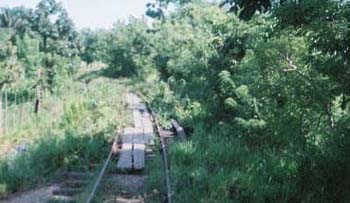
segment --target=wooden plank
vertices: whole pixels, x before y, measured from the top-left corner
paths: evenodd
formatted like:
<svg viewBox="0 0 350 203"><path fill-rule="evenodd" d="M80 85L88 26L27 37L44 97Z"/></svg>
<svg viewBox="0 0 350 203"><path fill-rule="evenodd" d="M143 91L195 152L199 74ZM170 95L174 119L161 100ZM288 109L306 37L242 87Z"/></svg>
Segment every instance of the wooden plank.
<svg viewBox="0 0 350 203"><path fill-rule="evenodd" d="M117 168L123 170L128 170L132 169L132 150L133 146L132 143L123 143L122 146L122 148L120 152L119 159L117 164Z"/></svg>
<svg viewBox="0 0 350 203"><path fill-rule="evenodd" d="M136 94L132 93L128 93L126 99L126 103L127 101L128 106L130 109L139 110L144 110L146 109L146 105L145 104L141 102L141 100Z"/></svg>
<svg viewBox="0 0 350 203"><path fill-rule="evenodd" d="M145 166L145 141L146 143L145 137L143 131L143 129L135 129L135 132L133 138L133 165L135 170L142 170Z"/></svg>
<svg viewBox="0 0 350 203"><path fill-rule="evenodd" d="M121 140L122 144L126 143L128 144L132 144L132 141L134 132L134 128L128 127L126 128L124 128L123 132L120 137L120 142Z"/></svg>
<svg viewBox="0 0 350 203"><path fill-rule="evenodd" d="M153 125L152 124L148 124L146 123L143 127L143 132L146 133L153 133L154 132L153 129Z"/></svg>
<svg viewBox="0 0 350 203"><path fill-rule="evenodd" d="M144 126L146 127L135 128L134 140L137 139L143 142L140 143L147 143L151 142L154 138L154 134L153 127L148 127Z"/></svg>
<svg viewBox="0 0 350 203"><path fill-rule="evenodd" d="M68 178L74 180L85 180L92 179L90 178L94 175L92 173L78 172L70 172L66 175L67 177Z"/></svg>
<svg viewBox="0 0 350 203"><path fill-rule="evenodd" d="M132 143L133 134L135 133L135 129L130 127L126 128L125 127L123 134L121 135L121 139L122 143Z"/></svg>
<svg viewBox="0 0 350 203"><path fill-rule="evenodd" d="M147 117L144 117L143 121L144 120L144 122L143 122L145 127L152 127L153 129L153 124L151 120Z"/></svg>
<svg viewBox="0 0 350 203"><path fill-rule="evenodd" d="M186 135L183 128L182 128L176 120L172 119L171 118L171 123L175 129L177 136L181 139L179 140L183 140L186 139Z"/></svg>
<svg viewBox="0 0 350 203"><path fill-rule="evenodd" d="M131 105L135 105L136 103L136 105L140 103L141 103L141 99L135 94L133 93L129 93L129 95L131 99L130 98L131 102Z"/></svg>
<svg viewBox="0 0 350 203"><path fill-rule="evenodd" d="M175 135L173 131L163 130L162 129L159 133L161 136L167 138L167 137L170 138L174 137Z"/></svg>
<svg viewBox="0 0 350 203"><path fill-rule="evenodd" d="M154 135L153 122L152 122L150 113L148 111L144 114L143 131L145 139L145 142L148 143L152 143L154 139Z"/></svg>
<svg viewBox="0 0 350 203"><path fill-rule="evenodd" d="M120 152L119 159L118 158L117 168L121 170L128 170L132 169L132 157L133 141L133 137L136 129L128 127L130 128L124 128L124 132L121 137L122 145Z"/></svg>
<svg viewBox="0 0 350 203"><path fill-rule="evenodd" d="M54 190L52 194L56 196L72 196L82 192L82 190L81 189L71 188L59 188L61 189Z"/></svg>
<svg viewBox="0 0 350 203"><path fill-rule="evenodd" d="M133 157L134 161L134 168L135 170L139 170L144 169L145 165L145 144L136 144L134 143Z"/></svg>
<svg viewBox="0 0 350 203"><path fill-rule="evenodd" d="M142 111L146 111L146 109L147 109L145 104L144 103L136 104L130 103L132 104L128 104L128 108L134 110Z"/></svg>
<svg viewBox="0 0 350 203"><path fill-rule="evenodd" d="M126 102L128 105L132 104L132 97L130 93L129 92L126 96Z"/></svg>
<svg viewBox="0 0 350 203"><path fill-rule="evenodd" d="M146 133L144 134L145 144L154 144L154 133Z"/></svg>
<svg viewBox="0 0 350 203"><path fill-rule="evenodd" d="M140 111L140 113L147 111L147 108L145 103L140 103L136 104L133 104L134 109L138 109L136 110Z"/></svg>
<svg viewBox="0 0 350 203"><path fill-rule="evenodd" d="M138 110L134 110L133 114L134 122L134 127L137 128L142 128L142 118Z"/></svg>
<svg viewBox="0 0 350 203"><path fill-rule="evenodd" d="M135 94L129 93L126 98L128 106L132 109L133 122L134 122L133 128L125 128L123 135L121 136L122 146L117 164L117 168L130 170L131 169L140 170L144 169L145 165L145 153L146 145L153 141L154 137L153 125L150 113L148 112L146 104L142 102L140 98Z"/></svg>
<svg viewBox="0 0 350 203"><path fill-rule="evenodd" d="M145 137L142 131L143 130L139 131L140 130L136 131L133 137L133 142L134 146L136 144L145 144L146 140L145 141Z"/></svg>
<svg viewBox="0 0 350 203"><path fill-rule="evenodd" d="M136 95L137 94L131 93L132 99L133 100L133 104L140 104L141 103L141 99Z"/></svg>
<svg viewBox="0 0 350 203"><path fill-rule="evenodd" d="M65 187L68 188L66 187L73 188L79 188L87 185L88 183L88 181L86 180L68 180L64 181L61 185L61 187Z"/></svg>

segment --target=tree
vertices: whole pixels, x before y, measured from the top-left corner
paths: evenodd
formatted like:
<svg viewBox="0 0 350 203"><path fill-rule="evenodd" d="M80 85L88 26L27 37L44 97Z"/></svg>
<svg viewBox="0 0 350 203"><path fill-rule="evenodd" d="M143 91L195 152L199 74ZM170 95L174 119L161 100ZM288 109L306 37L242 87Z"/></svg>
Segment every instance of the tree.
<svg viewBox="0 0 350 203"><path fill-rule="evenodd" d="M55 41L56 40L68 40L72 41L76 37L74 29L74 26L72 22L68 17L67 13L60 3L58 3L54 0L41 0L35 9L34 13L32 29L37 32L41 36L43 40L42 49L44 51L48 51L48 41L51 40Z"/></svg>
<svg viewBox="0 0 350 203"><path fill-rule="evenodd" d="M220 4L221 7L227 6L229 7L229 11L232 12L238 13L239 11L239 16L241 19L248 20L254 15L256 11L262 12L266 12L267 11L271 8L272 4L271 0L223 0Z"/></svg>
<svg viewBox="0 0 350 203"><path fill-rule="evenodd" d="M189 126L195 126L190 146L185 145L187 150L193 145L191 155L179 160L178 155L186 150L175 149L177 166L182 165L176 171L186 171L190 173L178 175L173 185L178 192L178 201L191 202L348 202L350 198L349 183L349 135L350 129L346 123L350 122L349 19L349 1L311 0L296 1L292 0L278 1L237 1L223 1L233 12L226 13L204 4L188 4L183 7L179 7L161 23L155 23L150 33L150 60L141 58L159 71L160 81L153 96L158 112L166 111L165 116L177 116ZM194 192L182 192L181 188L185 180L190 180L185 184L202 185ZM133 63L139 54L120 50L121 57L125 53ZM253 17L256 11L263 12L271 10L271 15L258 15ZM244 160L228 162L233 157L238 157L243 154ZM228 153L233 154L218 162L218 154L224 156ZM156 14L158 8L162 8L160 4L152 6ZM214 178L215 185L209 181L210 177ZM143 66L134 66L135 72ZM191 164L188 158L192 158L196 164ZM166 4L171 1L156 1ZM222 189L215 191L219 184ZM221 149L228 142L225 150ZM235 179L232 183L227 179ZM226 140L219 145L220 140ZM194 171L199 175L193 176Z"/></svg>
<svg viewBox="0 0 350 203"><path fill-rule="evenodd" d="M12 31L9 29L0 29L0 88L1 90L4 86L4 85L12 83L16 81L21 73L21 65L17 59L17 52L16 48L12 43L10 40Z"/></svg>
<svg viewBox="0 0 350 203"><path fill-rule="evenodd" d="M12 36L17 35L21 36L22 37L27 33L30 31L32 16L32 11L31 9L27 9L23 7L17 7L13 8L0 8L0 28L10 28L12 31Z"/></svg>
<svg viewBox="0 0 350 203"><path fill-rule="evenodd" d="M81 31L80 36L80 41L82 45L82 49L80 55L81 59L87 63L87 65L89 65L96 61L102 61L104 57L104 53L103 53L106 47L105 43L106 41L105 36L106 38L106 33L102 30L94 31L87 29L89 30L85 30Z"/></svg>
<svg viewBox="0 0 350 203"><path fill-rule="evenodd" d="M39 81L45 81L45 85L52 93L53 89L53 86L57 76L56 64L56 55L59 55L68 57L72 57L78 54L76 40L77 34L74 28L74 25L71 19L69 19L67 11L63 7L60 2L59 4L54 0L43 0L39 2L39 3L33 13L32 26L32 30L39 34L42 39L41 51L44 52L44 56L42 60L42 64L44 68L39 74L38 72L38 77L44 77L39 79ZM38 96L36 101L35 112L37 112L40 101L40 96ZM41 87L40 87L37 95L41 95Z"/></svg>
<svg viewBox="0 0 350 203"><path fill-rule="evenodd" d="M130 23L126 24L120 22L116 23L114 31L107 40L108 44L107 51L107 56L106 61L112 73L116 74L113 76L138 76L141 78L146 77L150 74L145 74L149 71L153 71L151 60L151 50L150 36L146 22L142 20L131 18Z"/></svg>
<svg viewBox="0 0 350 203"><path fill-rule="evenodd" d="M22 65L17 59L16 47L12 44L10 40L12 36L12 30L8 29L0 28L0 94L2 95L3 90L6 85L10 85L18 81L19 78L22 73ZM0 102L0 133L4 132L3 131L2 126L2 97L1 95Z"/></svg>
<svg viewBox="0 0 350 203"><path fill-rule="evenodd" d="M345 11L347 9L340 9L340 1L322 0L307 0L299 1L291 0L281 1L280 5L276 3L275 4L272 10L273 14L279 19L279 23L281 27L289 27L287 26L299 27L308 26L314 23L318 23L323 21L328 23L334 20L340 15L338 15L341 10Z"/></svg>
<svg viewBox="0 0 350 203"><path fill-rule="evenodd" d="M165 19L165 11L167 8L169 4L170 4L176 7L180 7L185 5L189 3L198 3L203 1L201 0L156 0L154 1L146 4L147 9L146 14L148 16L152 18L153 18L164 21Z"/></svg>

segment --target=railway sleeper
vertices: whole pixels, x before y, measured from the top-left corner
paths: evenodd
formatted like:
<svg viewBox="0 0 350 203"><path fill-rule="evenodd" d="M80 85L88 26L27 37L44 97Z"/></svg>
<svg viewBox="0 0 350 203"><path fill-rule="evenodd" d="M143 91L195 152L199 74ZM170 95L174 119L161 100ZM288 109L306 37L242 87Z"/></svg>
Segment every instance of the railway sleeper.
<svg viewBox="0 0 350 203"><path fill-rule="evenodd" d="M65 181L61 184L62 189L63 188L80 188L85 186L89 183L88 182L87 180L67 180Z"/></svg>
<svg viewBox="0 0 350 203"><path fill-rule="evenodd" d="M78 194L82 192L84 190L77 188L60 188L56 190L54 190L52 194L55 196L66 196L71 197Z"/></svg>
<svg viewBox="0 0 350 203"><path fill-rule="evenodd" d="M70 172L66 174L66 176L68 179L77 180L88 180L92 178L93 176L93 174L92 173L82 172Z"/></svg>

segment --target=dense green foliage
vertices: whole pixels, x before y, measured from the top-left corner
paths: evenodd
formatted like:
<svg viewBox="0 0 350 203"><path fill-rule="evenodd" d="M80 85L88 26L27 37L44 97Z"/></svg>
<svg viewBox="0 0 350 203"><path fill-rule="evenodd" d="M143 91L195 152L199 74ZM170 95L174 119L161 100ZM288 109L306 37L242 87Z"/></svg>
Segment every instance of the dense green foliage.
<svg viewBox="0 0 350 203"><path fill-rule="evenodd" d="M1 8L0 15L0 34L2 63L5 63L5 67L1 69L1 75L3 75L2 84L19 83L28 82L28 85L34 88L38 87L43 90L48 90L52 91L59 85L62 78L68 78L76 69L78 51L78 46L77 33L72 22L68 17L68 15L61 5L53 0L44 0L39 3L35 9L28 9L20 7L12 8ZM12 76L15 70L16 77Z"/></svg>
<svg viewBox="0 0 350 203"><path fill-rule="evenodd" d="M80 32L80 41L82 50L80 51L80 55L81 59L89 65L90 65L94 62L105 60L106 56L105 57L106 52L105 50L107 47L107 39L109 33L107 31L101 30L94 31L89 29L85 29Z"/></svg>
<svg viewBox="0 0 350 203"><path fill-rule="evenodd" d="M171 153L174 194L175 202L346 202L350 200L348 155L350 151L347 122L349 121L348 79L349 65L349 3L345 1L308 1L251 1L250 8L248 1L227 1L222 3L233 6L230 13L216 5L200 2L159 1L155 4L149 4L148 15L158 19L151 28L141 21L132 21L126 25L116 25L108 55L110 68L124 75L136 76L138 81L148 79L146 83L142 83L138 86L147 94L154 108L166 118L177 117L184 123L189 132L193 132L190 141L172 146ZM174 3L176 9L168 15L164 15L167 3ZM253 13L258 10L270 12L265 14Z"/></svg>
<svg viewBox="0 0 350 203"><path fill-rule="evenodd" d="M3 9L0 14L0 86L26 84L33 89L39 87L58 93L66 78L73 76L80 58L88 64L101 60L109 66L102 74L111 77L129 77L134 79L136 88L146 94L154 109L161 115L165 127L169 118L174 117L180 120L191 135L188 141L172 145L170 151L172 181L174 202L350 202L350 141L348 124L350 120L350 69L349 65L350 53L350 1L316 0L226 0L218 4L197 0L158 0L148 4L147 15L154 18L153 26L149 26L144 20L131 19L126 23L117 22L112 31L82 31L79 37L61 5L52 0L43 0L34 11L23 8ZM90 102L64 110L68 117L61 120L65 134L82 125L74 112L91 106ZM150 187L160 187L160 168L156 162L149 183ZM47 166L65 165L61 161ZM60 16L53 22L53 16ZM91 80L87 76L86 84Z"/></svg>
<svg viewBox="0 0 350 203"><path fill-rule="evenodd" d="M110 141L114 138L116 128L122 126L125 121L124 108L120 95L124 94L124 87L120 82L106 79L97 79L99 71L88 72L81 63L81 59L89 64L100 60L104 56L97 51L103 48L103 43L95 40L95 35L85 31L78 33L61 4L53 0L41 0L35 9L27 9L22 7L8 8L0 8L0 153L0 199L12 192L21 191L40 185L55 178L63 172L71 170L97 170L91 166L101 163L109 149ZM90 85L85 81L88 76Z"/></svg>
<svg viewBox="0 0 350 203"><path fill-rule="evenodd" d="M126 121L125 116L123 102L118 95L125 93L118 81L98 80L92 81L90 87L85 88L85 84L79 81L74 81L65 80L66 85L64 94L58 95L46 95L43 104L43 110L37 115L30 116L22 127L1 136L0 144L3 146L10 145L14 145L18 148L25 147L22 151L17 149L8 153L6 157L0 156L0 197L8 193L29 188L37 184L41 184L45 181L55 178L55 174L59 171L63 172L67 170L92 170L94 164L100 164L108 153L110 142L114 139L116 127L123 125Z"/></svg>

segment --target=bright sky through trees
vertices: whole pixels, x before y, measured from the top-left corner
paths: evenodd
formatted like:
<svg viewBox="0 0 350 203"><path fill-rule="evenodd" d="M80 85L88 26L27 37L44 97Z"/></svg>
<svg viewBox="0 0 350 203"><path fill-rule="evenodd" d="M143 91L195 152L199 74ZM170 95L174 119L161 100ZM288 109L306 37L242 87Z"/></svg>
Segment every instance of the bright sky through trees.
<svg viewBox="0 0 350 203"><path fill-rule="evenodd" d="M92 28L110 28L117 19L126 20L131 16L140 17L145 14L146 4L150 0L105 0L101 1L93 0L61 0L64 6L68 11L70 16L74 21L76 26L79 28L89 27ZM0 7L12 7L16 6L35 7L40 0L0 0Z"/></svg>

